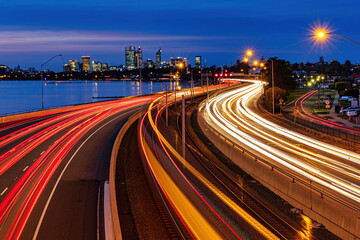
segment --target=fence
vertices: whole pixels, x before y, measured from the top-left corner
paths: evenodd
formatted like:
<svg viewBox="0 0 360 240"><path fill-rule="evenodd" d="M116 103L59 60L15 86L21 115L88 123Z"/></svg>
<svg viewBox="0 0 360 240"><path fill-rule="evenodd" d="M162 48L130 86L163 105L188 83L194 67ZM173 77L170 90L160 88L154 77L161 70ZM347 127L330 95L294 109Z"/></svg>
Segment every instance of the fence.
<svg viewBox="0 0 360 240"><path fill-rule="evenodd" d="M339 138L347 142L354 144L360 144L360 132L357 132L345 129L342 129L338 127L312 121L312 120L299 117L295 117L291 112L284 111L283 110L282 115L291 121L297 124L314 130L328 135L331 136Z"/></svg>

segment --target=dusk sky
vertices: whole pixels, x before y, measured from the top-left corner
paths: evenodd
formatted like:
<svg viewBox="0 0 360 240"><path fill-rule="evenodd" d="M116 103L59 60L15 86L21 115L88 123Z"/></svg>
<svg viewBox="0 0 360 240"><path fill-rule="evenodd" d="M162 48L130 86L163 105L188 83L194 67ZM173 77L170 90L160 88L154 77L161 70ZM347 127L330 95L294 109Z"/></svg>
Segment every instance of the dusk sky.
<svg viewBox="0 0 360 240"><path fill-rule="evenodd" d="M250 47L266 57L276 56L294 62L317 62L320 56L324 56L326 61L337 58L341 63L348 59L354 62L360 62L360 46L344 41L339 38L334 38L328 48L321 49L310 42L309 28L320 23L327 23L337 33L360 43L360 19L359 15L360 1L310 0L297 1L293 0L259 0L255 1L245 0L203 0L163 1L134 0L130 1L112 0L97 1L91 0L64 0L55 2L42 0L15 0L2 2L0 21L0 64L8 65L12 68L18 64L23 68L34 67L40 70L40 65L57 53L63 54L63 58L55 59L46 67L58 71L67 60L72 59L81 60L81 55L90 55L92 60L108 63L114 65L124 64L124 47L128 45L142 46L145 60L149 58L155 60L155 52L161 47L163 51L163 60L176 56L188 57L193 65L195 56L199 55L207 60L208 65L225 65L234 64L237 59L241 59L245 50Z"/></svg>

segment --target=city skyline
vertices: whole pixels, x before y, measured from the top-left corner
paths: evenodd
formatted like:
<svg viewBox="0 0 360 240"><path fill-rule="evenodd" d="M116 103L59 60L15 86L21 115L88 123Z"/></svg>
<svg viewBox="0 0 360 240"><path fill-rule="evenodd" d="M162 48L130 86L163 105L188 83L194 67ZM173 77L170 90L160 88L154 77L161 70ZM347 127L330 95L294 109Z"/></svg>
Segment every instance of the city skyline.
<svg viewBox="0 0 360 240"><path fill-rule="evenodd" d="M154 53L160 48L167 50L163 55L164 60L174 56L187 56L190 60L190 64L194 65L195 56L200 55L207 60L208 65L229 65L242 57L243 50L250 47L256 49L261 54L268 57L276 56L294 62L313 62L323 55L326 59L337 59L342 62L347 59L357 63L360 49L342 40L336 40L335 44L327 49L314 48L308 40L310 26L322 22L329 23L334 30L356 41L360 39L360 34L354 26L358 26L360 22L356 10L360 5L357 1L340 2L336 1L316 1L289 2L277 1L273 2L259 1L255 4L235 1L199 1L193 4L186 0L182 5L155 1L150 4L144 1L137 1L136 4L113 1L98 3L94 1L80 1L68 7L68 0L61 3L50 3L38 0L30 4L25 1L9 2L4 3L5 11L1 18L0 30L0 63L12 66L18 65L36 68L53 55L60 53L67 59L74 59L78 56L89 55L101 62L107 62L112 65L124 64L124 46L141 45L144 50L144 59L155 59ZM48 64L50 69L59 70L63 64L60 58ZM135 19L128 17L137 14Z"/></svg>

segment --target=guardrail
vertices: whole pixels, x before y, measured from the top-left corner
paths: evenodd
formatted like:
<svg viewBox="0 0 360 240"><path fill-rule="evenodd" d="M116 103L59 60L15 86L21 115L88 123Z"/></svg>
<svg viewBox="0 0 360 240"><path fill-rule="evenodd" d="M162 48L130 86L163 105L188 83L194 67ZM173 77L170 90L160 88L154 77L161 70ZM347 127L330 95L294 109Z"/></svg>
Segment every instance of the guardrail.
<svg viewBox="0 0 360 240"><path fill-rule="evenodd" d="M110 229L111 233L105 233L105 239L107 240L109 239L122 240L122 236L119 218L118 211L116 196L115 175L116 177L116 167L118 152L118 150L125 134L132 124L140 118L142 114L140 110L138 113L133 114L123 126L119 132L114 143L112 150L110 163L109 178L109 196L108 200L110 201L109 206L110 206L109 210L110 212L103 213L109 217L105 217L105 229Z"/></svg>
<svg viewBox="0 0 360 240"><path fill-rule="evenodd" d="M295 175L291 174L279 167L269 162L264 159L260 158L251 152L247 150L231 140L222 135L219 131L214 128L209 124L207 122L203 117L200 112L199 112L198 116L201 121L207 126L209 130L222 139L228 144L233 147L233 148L241 151L242 153L247 155L257 161L265 165L274 171L275 170L287 177L291 179L295 184L295 181L312 190L316 191L322 198L325 196L344 206L345 206L350 209L357 212L360 212L360 206L355 206L344 201L338 198L332 194L327 192L324 190L311 184L312 180L309 180L309 182L303 180ZM204 101L203 103L200 104L204 104ZM201 107L199 110L200 111Z"/></svg>

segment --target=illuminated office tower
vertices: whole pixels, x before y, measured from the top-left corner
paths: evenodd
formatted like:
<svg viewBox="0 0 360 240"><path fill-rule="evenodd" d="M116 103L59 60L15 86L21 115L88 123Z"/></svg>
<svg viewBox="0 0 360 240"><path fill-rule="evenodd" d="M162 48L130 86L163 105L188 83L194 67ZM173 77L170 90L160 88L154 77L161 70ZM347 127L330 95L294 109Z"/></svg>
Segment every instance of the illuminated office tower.
<svg viewBox="0 0 360 240"><path fill-rule="evenodd" d="M67 73L70 72L71 68L70 70L70 65L68 64L64 64L63 68L63 72Z"/></svg>
<svg viewBox="0 0 360 240"><path fill-rule="evenodd" d="M102 70L102 65L101 63L96 61L92 61L92 71L95 72L101 72Z"/></svg>
<svg viewBox="0 0 360 240"><path fill-rule="evenodd" d="M188 67L189 63L189 61L187 57L186 56L183 60L184 64L184 67Z"/></svg>
<svg viewBox="0 0 360 240"><path fill-rule="evenodd" d="M108 63L103 63L102 66L102 71L108 71L109 69L109 67Z"/></svg>
<svg viewBox="0 0 360 240"><path fill-rule="evenodd" d="M161 54L162 52L161 47L156 53L156 61L155 65L156 67L160 67L161 65Z"/></svg>
<svg viewBox="0 0 360 240"><path fill-rule="evenodd" d="M82 56L82 70L85 72L90 72L90 56Z"/></svg>
<svg viewBox="0 0 360 240"><path fill-rule="evenodd" d="M135 67L135 46L129 46L129 48L125 47L125 58L126 68L129 69L134 69Z"/></svg>
<svg viewBox="0 0 360 240"><path fill-rule="evenodd" d="M201 69L201 56L196 56L195 59L195 67Z"/></svg>
<svg viewBox="0 0 360 240"><path fill-rule="evenodd" d="M143 62L143 54L141 49L139 45L138 51L135 52L135 66L136 68L140 68L142 66Z"/></svg>
<svg viewBox="0 0 360 240"><path fill-rule="evenodd" d="M72 72L76 72L77 70L77 60L69 60L70 71Z"/></svg>

